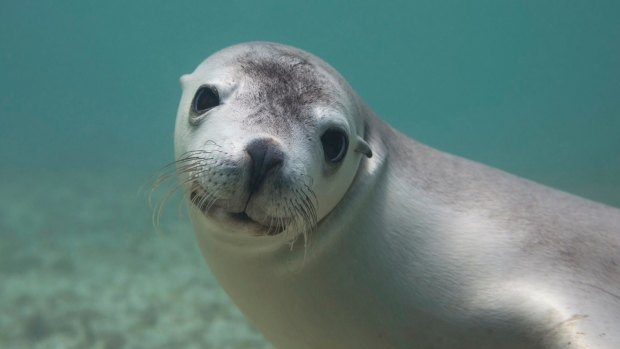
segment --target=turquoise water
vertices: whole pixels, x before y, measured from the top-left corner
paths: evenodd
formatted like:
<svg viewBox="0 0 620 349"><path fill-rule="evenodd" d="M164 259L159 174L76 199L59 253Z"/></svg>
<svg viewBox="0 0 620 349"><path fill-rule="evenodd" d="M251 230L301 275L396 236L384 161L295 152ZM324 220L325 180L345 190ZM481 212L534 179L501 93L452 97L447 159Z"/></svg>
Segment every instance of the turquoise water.
<svg viewBox="0 0 620 349"><path fill-rule="evenodd" d="M388 5L371 1L341 2L228 1L136 2L107 1L103 2L3 1L0 7L0 87L1 97L0 156L7 164L29 167L147 167L155 168L171 159L172 128L179 94L178 76L191 70L209 54L230 44L253 40L270 40L298 46L324 58L340 71L375 111L398 129L430 145L618 205L620 196L606 192L620 184L620 4L614 1L573 1L519 2L477 1L474 5L459 1L393 1Z"/></svg>
<svg viewBox="0 0 620 349"><path fill-rule="evenodd" d="M213 51L238 42L260 40L282 42L310 51L332 64L379 115L401 131L429 145L485 163L592 199L620 206L620 1L475 1L393 1L388 3L365 1L152 1L148 2L34 1L5 0L0 3L0 224L0 284L0 348L168 347L251 348L265 345L221 292L201 262L185 220L171 213L163 223L166 233L155 236L145 195L150 185L148 177L172 160L172 133L180 90L177 77L188 72Z"/></svg>

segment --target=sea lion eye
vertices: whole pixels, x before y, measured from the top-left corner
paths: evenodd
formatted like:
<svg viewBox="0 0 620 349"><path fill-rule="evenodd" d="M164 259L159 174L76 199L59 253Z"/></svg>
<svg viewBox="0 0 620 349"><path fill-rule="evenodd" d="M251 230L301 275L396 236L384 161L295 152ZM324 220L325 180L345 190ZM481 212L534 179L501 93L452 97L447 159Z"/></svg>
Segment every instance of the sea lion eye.
<svg viewBox="0 0 620 349"><path fill-rule="evenodd" d="M330 128L321 136L321 140L326 161L334 164L339 162L343 160L347 150L348 144L348 140L347 136L345 132L337 128Z"/></svg>
<svg viewBox="0 0 620 349"><path fill-rule="evenodd" d="M220 103L219 96L218 92L216 88L212 86L204 85L199 88L196 93L193 100L192 105L192 111L197 114L201 114L219 105Z"/></svg>

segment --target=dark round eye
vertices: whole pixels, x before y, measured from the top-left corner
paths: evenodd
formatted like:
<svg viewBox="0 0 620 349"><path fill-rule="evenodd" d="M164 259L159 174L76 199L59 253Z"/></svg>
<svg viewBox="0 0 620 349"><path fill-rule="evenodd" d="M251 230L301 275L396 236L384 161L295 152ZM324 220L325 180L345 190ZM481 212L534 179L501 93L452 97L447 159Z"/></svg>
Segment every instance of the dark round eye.
<svg viewBox="0 0 620 349"><path fill-rule="evenodd" d="M216 88L211 86L201 86L197 91L194 97L192 104L192 111L197 114L201 114L219 105L220 103L219 96L218 92Z"/></svg>
<svg viewBox="0 0 620 349"><path fill-rule="evenodd" d="M337 163L343 160L346 154L347 149L348 145L348 140L347 136L345 132L339 129L335 128L330 128L321 136L321 140L326 161L332 163Z"/></svg>

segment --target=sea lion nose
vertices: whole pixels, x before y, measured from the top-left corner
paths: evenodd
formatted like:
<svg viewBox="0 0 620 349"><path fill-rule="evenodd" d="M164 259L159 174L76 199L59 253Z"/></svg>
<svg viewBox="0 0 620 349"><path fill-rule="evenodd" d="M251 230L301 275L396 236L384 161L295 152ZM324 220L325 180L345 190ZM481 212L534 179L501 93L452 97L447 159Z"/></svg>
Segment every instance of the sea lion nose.
<svg viewBox="0 0 620 349"><path fill-rule="evenodd" d="M259 189L268 174L271 170L281 166L284 161L284 154L277 143L273 140L269 138L260 138L253 140L247 144L245 150L249 155L251 159L250 170L250 181L249 186L250 192L254 192Z"/></svg>

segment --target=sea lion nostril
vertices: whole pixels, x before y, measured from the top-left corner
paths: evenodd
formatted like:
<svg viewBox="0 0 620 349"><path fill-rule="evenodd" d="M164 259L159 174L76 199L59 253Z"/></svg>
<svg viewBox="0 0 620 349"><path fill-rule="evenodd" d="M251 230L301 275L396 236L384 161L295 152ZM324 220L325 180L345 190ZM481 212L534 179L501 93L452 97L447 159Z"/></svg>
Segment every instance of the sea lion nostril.
<svg viewBox="0 0 620 349"><path fill-rule="evenodd" d="M282 165L284 161L284 154L276 142L267 138L260 138L252 141L247 145L245 150L249 155L251 159L250 178L250 191L253 192L259 188L269 172L273 169Z"/></svg>

